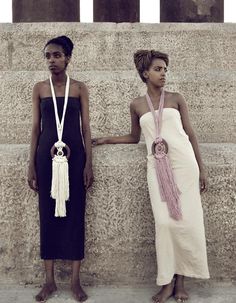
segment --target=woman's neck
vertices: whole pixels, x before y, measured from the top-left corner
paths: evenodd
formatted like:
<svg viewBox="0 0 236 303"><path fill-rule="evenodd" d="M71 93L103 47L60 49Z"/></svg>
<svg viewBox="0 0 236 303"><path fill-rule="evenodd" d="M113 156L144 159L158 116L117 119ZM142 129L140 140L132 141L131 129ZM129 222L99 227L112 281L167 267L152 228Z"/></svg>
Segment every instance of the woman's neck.
<svg viewBox="0 0 236 303"><path fill-rule="evenodd" d="M52 74L52 80L53 84L58 86L65 85L67 77L65 70L63 73L56 74Z"/></svg>
<svg viewBox="0 0 236 303"><path fill-rule="evenodd" d="M155 87L151 85L147 85L147 91L148 95L153 97L154 98L159 98L163 89L165 88L161 87Z"/></svg>

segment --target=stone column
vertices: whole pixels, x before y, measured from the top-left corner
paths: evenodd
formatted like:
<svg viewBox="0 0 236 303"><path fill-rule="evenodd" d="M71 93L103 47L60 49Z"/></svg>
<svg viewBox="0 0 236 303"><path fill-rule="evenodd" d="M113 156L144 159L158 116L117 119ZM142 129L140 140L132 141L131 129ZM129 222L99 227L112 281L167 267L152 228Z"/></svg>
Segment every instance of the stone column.
<svg viewBox="0 0 236 303"><path fill-rule="evenodd" d="M224 22L224 0L160 0L160 22Z"/></svg>
<svg viewBox="0 0 236 303"><path fill-rule="evenodd" d="M12 0L13 22L80 22L80 17L79 0Z"/></svg>
<svg viewBox="0 0 236 303"><path fill-rule="evenodd" d="M123 22L139 22L139 0L93 0L94 22L118 22L116 23Z"/></svg>

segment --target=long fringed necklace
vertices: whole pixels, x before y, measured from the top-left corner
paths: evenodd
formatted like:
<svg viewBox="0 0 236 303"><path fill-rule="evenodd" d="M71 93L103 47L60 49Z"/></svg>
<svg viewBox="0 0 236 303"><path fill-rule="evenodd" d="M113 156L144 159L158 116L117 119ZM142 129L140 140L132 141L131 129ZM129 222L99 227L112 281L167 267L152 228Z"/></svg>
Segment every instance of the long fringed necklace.
<svg viewBox="0 0 236 303"><path fill-rule="evenodd" d="M70 156L70 149L62 140L65 116L68 100L70 81L68 74L66 84L64 101L63 112L61 122L59 119L56 98L51 76L50 77L50 84L53 102L58 140L51 148L52 164L52 174L51 193L51 197L56 200L55 207L55 217L66 217L66 203L69 199L69 177L68 160ZM64 156L63 148L65 148L67 153ZM56 149L56 154L54 153Z"/></svg>
<svg viewBox="0 0 236 303"><path fill-rule="evenodd" d="M146 94L146 98L149 108L152 113L155 124L156 134L156 138L152 145L152 152L155 159L157 180L158 180L159 188L162 201L166 201L170 217L176 220L182 220L182 215L180 205L180 201L179 197L181 193L178 188L175 182L173 172L167 155L168 151L168 144L161 136L162 116L164 104L164 89L162 89L159 106L158 112L156 113L148 93Z"/></svg>

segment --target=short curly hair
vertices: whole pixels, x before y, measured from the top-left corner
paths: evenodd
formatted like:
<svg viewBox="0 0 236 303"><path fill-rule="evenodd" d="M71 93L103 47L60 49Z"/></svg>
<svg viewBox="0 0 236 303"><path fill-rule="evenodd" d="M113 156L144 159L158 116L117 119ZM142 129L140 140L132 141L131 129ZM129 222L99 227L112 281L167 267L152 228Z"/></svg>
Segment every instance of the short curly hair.
<svg viewBox="0 0 236 303"><path fill-rule="evenodd" d="M134 62L137 70L143 82L147 82L146 78L142 75L144 71L149 69L154 59L161 59L165 62L168 67L169 63L169 58L167 54L158 51L152 50L138 50L138 51L134 53Z"/></svg>

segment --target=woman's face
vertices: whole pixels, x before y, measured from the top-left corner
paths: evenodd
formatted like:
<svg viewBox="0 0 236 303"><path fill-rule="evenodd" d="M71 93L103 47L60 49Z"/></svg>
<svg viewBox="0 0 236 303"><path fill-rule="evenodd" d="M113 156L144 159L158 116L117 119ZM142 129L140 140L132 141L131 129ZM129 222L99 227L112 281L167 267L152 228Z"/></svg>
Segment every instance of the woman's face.
<svg viewBox="0 0 236 303"><path fill-rule="evenodd" d="M158 87L162 87L165 85L166 79L167 67L165 61L161 59L154 59L148 71L145 71L145 72L147 76L147 81L151 82L154 85Z"/></svg>
<svg viewBox="0 0 236 303"><path fill-rule="evenodd" d="M69 63L70 59L70 57L65 56L63 49L61 46L54 44L50 44L45 48L44 52L44 56L46 60L46 63L51 73L58 74L63 71L65 71L68 63Z"/></svg>

